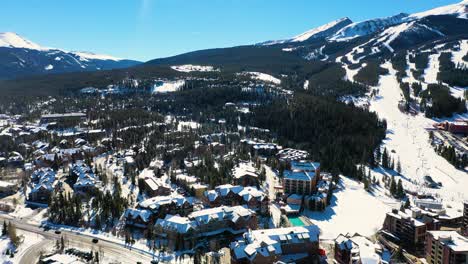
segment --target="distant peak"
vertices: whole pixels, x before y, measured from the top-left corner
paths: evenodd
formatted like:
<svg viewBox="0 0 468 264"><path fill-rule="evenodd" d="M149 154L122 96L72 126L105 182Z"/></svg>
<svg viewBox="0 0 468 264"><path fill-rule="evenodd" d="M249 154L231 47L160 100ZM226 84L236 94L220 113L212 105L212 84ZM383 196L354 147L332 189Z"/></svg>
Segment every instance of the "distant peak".
<svg viewBox="0 0 468 264"><path fill-rule="evenodd" d="M37 50L48 50L48 48L43 47L21 36L14 32L2 32L4 33L0 33L0 47L17 48L23 48Z"/></svg>
<svg viewBox="0 0 468 264"><path fill-rule="evenodd" d="M334 28L340 25L341 25L345 26L352 23L352 22L348 17L344 17L330 22L321 26L314 28L299 35L295 37L290 41L295 42L301 42L311 38L312 37L317 35L318 34ZM346 25L342 25L344 24L346 24Z"/></svg>
<svg viewBox="0 0 468 264"><path fill-rule="evenodd" d="M89 59L94 60L92 59L102 60L106 60L119 61L124 59L120 58L119 58L108 55L101 54L97 54L92 52L84 51L72 51L69 53L71 53L84 59Z"/></svg>

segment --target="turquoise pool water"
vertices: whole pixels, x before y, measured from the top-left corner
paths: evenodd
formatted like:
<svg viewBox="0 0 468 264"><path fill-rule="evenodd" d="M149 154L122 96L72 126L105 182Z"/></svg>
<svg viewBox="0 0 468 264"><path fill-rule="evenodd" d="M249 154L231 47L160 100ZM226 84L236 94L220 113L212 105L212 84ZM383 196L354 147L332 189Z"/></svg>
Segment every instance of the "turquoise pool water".
<svg viewBox="0 0 468 264"><path fill-rule="evenodd" d="M290 216L292 217L288 217L288 218L290 222L293 226L302 226L306 225L304 223L299 217L295 216Z"/></svg>

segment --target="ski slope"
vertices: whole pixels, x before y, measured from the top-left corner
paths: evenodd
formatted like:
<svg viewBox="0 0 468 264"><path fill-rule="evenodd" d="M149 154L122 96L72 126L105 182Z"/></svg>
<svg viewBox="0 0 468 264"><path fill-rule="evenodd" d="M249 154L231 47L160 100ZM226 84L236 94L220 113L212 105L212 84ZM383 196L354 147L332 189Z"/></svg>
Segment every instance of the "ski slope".
<svg viewBox="0 0 468 264"><path fill-rule="evenodd" d="M396 77L396 72L392 67L391 63L387 62L381 66L390 70L389 74L381 77L378 88L380 95L371 101L370 110L376 112L380 118L387 119L387 137L382 144L390 151L395 150L394 158L399 157L402 165L402 178L404 186L407 189L433 194L444 199L447 202L453 202L452 206L455 208L461 207L461 201L468 198L467 185L468 187L468 176L466 173L456 169L442 157L436 154L429 142L429 136L425 128L432 127L435 121L427 118L422 114L414 116L403 114L397 107L398 103L402 98L401 92ZM443 187L439 189L430 189L423 187L423 176L430 175L435 181L443 183ZM432 74L426 75L430 79Z"/></svg>
<svg viewBox="0 0 468 264"><path fill-rule="evenodd" d="M341 181L339 185L338 190L334 192L330 205L322 212L312 212L305 209L304 213L309 219L321 229L321 240L335 239L340 234L353 233L358 233L365 236L373 236L382 226L387 212L399 207L399 203L393 199L385 195L384 187L376 187L371 193L366 191L362 183L353 180L346 177L341 177Z"/></svg>

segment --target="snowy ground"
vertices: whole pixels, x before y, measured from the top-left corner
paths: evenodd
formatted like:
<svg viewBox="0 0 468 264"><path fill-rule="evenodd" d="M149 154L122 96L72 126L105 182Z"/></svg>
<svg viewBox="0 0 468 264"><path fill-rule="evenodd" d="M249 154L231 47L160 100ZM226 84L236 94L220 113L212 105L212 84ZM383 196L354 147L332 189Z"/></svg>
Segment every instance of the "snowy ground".
<svg viewBox="0 0 468 264"><path fill-rule="evenodd" d="M381 66L390 70L390 74L381 77L378 87L379 94L370 101L370 111L376 111L380 118L387 119L387 136L382 145L388 149L395 160L399 158L402 166L402 176L394 176L398 179L402 179L405 189L432 194L443 199L445 204L451 207L450 211L457 211L462 207L462 200L467 199L468 174L456 169L443 158L436 153L430 144L428 132L425 128L431 127L436 121L427 118L422 114L411 116L400 112L397 106L402 96L396 76L396 72L392 67L391 63L387 62ZM334 195L330 206L323 212L304 212L312 221L322 229L321 239L334 239L341 233L358 233L365 236L371 236L382 226L386 213L393 208L399 208L400 203L391 198L384 187L375 186L372 192L365 191L363 185L350 179L343 177L340 188ZM434 56L429 67L424 76L430 81L436 80L438 65L438 57ZM435 181L444 183L441 189L431 189L424 187L422 178L426 175L431 175ZM390 172L385 172L380 167L372 171L372 176L380 180L385 175L389 176ZM347 76L353 75L347 68Z"/></svg>
<svg viewBox="0 0 468 264"><path fill-rule="evenodd" d="M277 84L279 85L281 82L281 80L271 75L263 73L257 72L242 72L244 73L240 73L250 76L253 79L259 80L272 83Z"/></svg>
<svg viewBox="0 0 468 264"><path fill-rule="evenodd" d="M444 52L450 52L450 50L441 50L434 54L429 55L429 63L427 67L424 72L424 78L423 89L427 89L427 84L434 83L439 83L437 77L439 70L440 64L439 59L440 55ZM452 60L456 65L467 66L468 64L462 60L462 57L467 54L468 44L467 40L463 40L460 44L460 51L456 51L452 52ZM459 98L464 98L464 92L467 87L452 87L444 82L443 84L448 87L449 87L452 95Z"/></svg>
<svg viewBox="0 0 468 264"><path fill-rule="evenodd" d="M200 126L200 124L196 122L192 121L179 121L177 129L179 131L187 131L191 129L198 129Z"/></svg>
<svg viewBox="0 0 468 264"><path fill-rule="evenodd" d="M24 231L17 230L17 234L22 242L16 250L13 258L5 254L6 249L15 250L14 246L10 243L10 239L4 237L0 239L0 263L19 263L19 261L28 250L28 249L32 248L37 244L44 240L45 238L39 235L27 232L22 232Z"/></svg>
<svg viewBox="0 0 468 264"><path fill-rule="evenodd" d="M185 83L185 81L183 80L178 80L176 81L164 81L162 85L157 86L155 85L153 89L153 93L161 93L174 92L179 90Z"/></svg>
<svg viewBox="0 0 468 264"><path fill-rule="evenodd" d="M321 230L321 239L327 240L336 238L339 234L354 233L358 233L365 236L372 236L382 227L385 216L392 208L397 208L399 203L385 195L384 189L380 187L376 187L373 192L367 192L364 188L363 184L345 177L341 177L341 182L337 191L336 190L330 204L324 212L318 212L304 211L304 214L308 216Z"/></svg>
<svg viewBox="0 0 468 264"><path fill-rule="evenodd" d="M395 156L400 158L402 166L403 182L405 188L433 194L445 199L445 202L453 202L452 207L461 207L461 201L468 197L468 193L466 193L466 186L468 186L468 176L466 173L456 169L442 157L436 154L429 142L428 132L425 128L432 127L435 121L427 118L422 114L414 116L404 114L398 110L397 106L402 97L400 88L395 76L396 72L388 62L381 66L390 70L390 75L382 76L378 87L380 94L371 103L370 110L377 112L380 118L386 118L388 127L387 137L382 144L389 150L395 150ZM431 175L435 181L443 183L443 188L439 189L430 189L423 187L423 176ZM426 71L426 78L433 78L433 73ZM434 58L430 59L435 64Z"/></svg>
<svg viewBox="0 0 468 264"><path fill-rule="evenodd" d="M206 66L196 65L186 64L188 65L183 65L171 66L171 68L177 71L182 72L205 72L220 71L220 70L215 68L212 66Z"/></svg>
<svg viewBox="0 0 468 264"><path fill-rule="evenodd" d="M460 42L460 49L457 51L453 51L452 54L453 55L452 60L456 65L465 66L463 67L468 67L468 62L464 61L463 58L468 52L468 40L463 40L461 41Z"/></svg>

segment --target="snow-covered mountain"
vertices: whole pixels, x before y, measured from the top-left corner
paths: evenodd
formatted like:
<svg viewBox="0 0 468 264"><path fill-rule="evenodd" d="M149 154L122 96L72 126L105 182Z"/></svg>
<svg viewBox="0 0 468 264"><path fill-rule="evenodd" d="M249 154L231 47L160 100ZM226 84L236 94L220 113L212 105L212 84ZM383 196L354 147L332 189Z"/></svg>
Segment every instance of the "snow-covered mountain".
<svg viewBox="0 0 468 264"><path fill-rule="evenodd" d="M269 41L258 44L261 45L272 45L276 44L295 43L299 43L315 39L328 37L332 35L344 27L352 23L352 21L347 17L346 17L328 23L324 25L314 28L296 36L290 39L283 40Z"/></svg>
<svg viewBox="0 0 468 264"><path fill-rule="evenodd" d="M329 38L329 40L334 41L343 41L352 39L358 37L369 35L390 26L402 23L407 16L408 18L408 14L402 13L397 15L389 17L383 18L372 19L360 22L353 23L339 30L339 31Z"/></svg>
<svg viewBox="0 0 468 264"><path fill-rule="evenodd" d="M88 52L67 51L60 49L44 47L12 32L0 33L0 79L8 79L31 75L51 73L60 73L82 71L87 71L104 70L129 67L141 63L137 61L122 59L106 55L101 55Z"/></svg>
<svg viewBox="0 0 468 264"><path fill-rule="evenodd" d="M467 15L468 11L468 0L464 0L459 3L440 7L426 11L418 13L413 14L408 17L411 19L418 19L429 16L438 15L452 15L461 18L467 19L468 17Z"/></svg>

